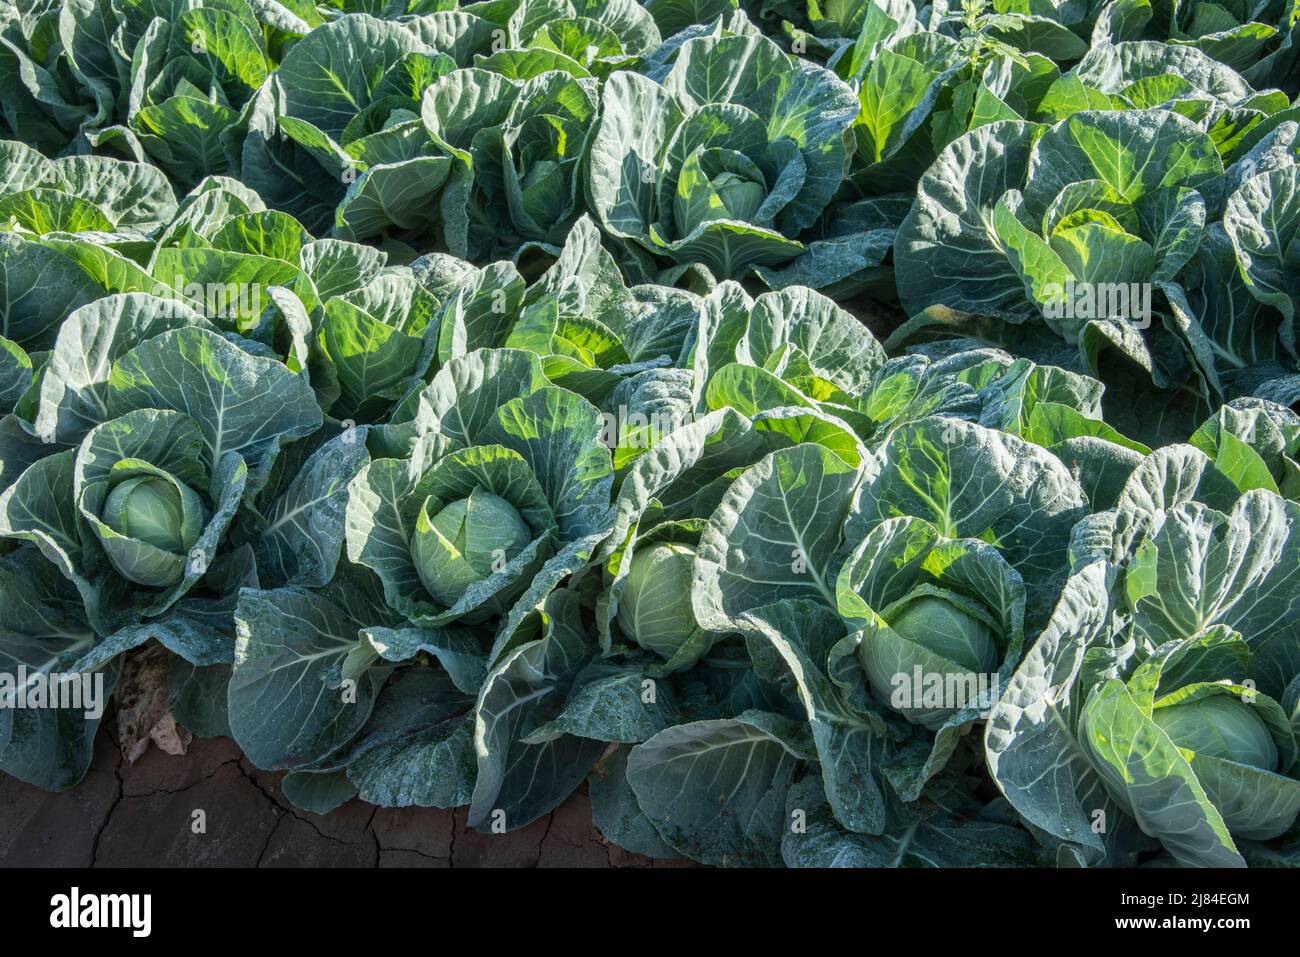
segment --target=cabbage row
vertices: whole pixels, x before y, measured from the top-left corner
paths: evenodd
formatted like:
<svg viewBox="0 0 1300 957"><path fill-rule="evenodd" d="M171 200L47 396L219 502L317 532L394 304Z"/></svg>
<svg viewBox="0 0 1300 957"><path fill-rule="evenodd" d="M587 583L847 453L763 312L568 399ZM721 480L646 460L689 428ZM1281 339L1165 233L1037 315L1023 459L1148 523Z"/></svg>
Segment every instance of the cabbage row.
<svg viewBox="0 0 1300 957"><path fill-rule="evenodd" d="M21 706L45 678L95 674L124 702L162 693L164 720L201 737L228 735L304 809L324 814L355 797L379 806L468 807L469 825L494 834L526 827L585 786L601 834L640 855L740 866L1300 865L1300 364L1300 6L1295 1L893 0L0 0L0 770L51 791L75 787L88 769L100 720L79 709Z"/></svg>

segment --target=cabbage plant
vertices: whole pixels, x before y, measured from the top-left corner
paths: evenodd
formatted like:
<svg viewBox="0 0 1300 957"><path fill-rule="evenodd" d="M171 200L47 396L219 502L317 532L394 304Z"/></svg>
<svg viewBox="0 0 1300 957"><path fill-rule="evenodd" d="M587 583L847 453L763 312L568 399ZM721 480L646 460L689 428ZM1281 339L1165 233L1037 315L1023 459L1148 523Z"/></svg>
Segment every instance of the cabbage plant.
<svg viewBox="0 0 1300 957"><path fill-rule="evenodd" d="M366 455L339 502L348 557L325 587L241 591L235 618L240 624L229 694L231 730L258 766L294 769L293 786L310 806L328 809L357 791L376 801L451 806L469 803L476 826L505 804L517 827L548 811L579 782L595 755L596 744L560 730L533 741L526 738L548 718L552 691L567 688L596 648L563 581L583 570L610 529L610 451L599 443L598 411L580 396L548 382L536 354L513 349L478 349L446 362L417 396L410 450L403 458ZM553 787L517 793L533 760L564 768ZM357 702L313 691L317 683L337 689L345 680L357 687ZM428 711L406 711L407 695L424 696L440 716L427 726ZM431 759L444 769L432 777L409 777ZM388 730L393 719L415 737L392 739ZM275 721L266 721L265 701L277 701ZM438 675L421 666L431 659L441 664ZM366 738L373 712L377 739Z"/></svg>
<svg viewBox="0 0 1300 957"><path fill-rule="evenodd" d="M245 2L153 4L112 4L95 0L80 1L59 8L59 30L68 64L95 104L95 111L83 118L79 134L94 145L111 146L142 161L147 157L176 181L190 187L208 175L229 173L237 164L233 138L247 104L275 66L276 45L270 17Z"/></svg>
<svg viewBox="0 0 1300 957"><path fill-rule="evenodd" d="M323 421L308 384L274 360L253 355L204 327L198 315L162 322L178 304L138 295L107 298L85 308L68 330L77 330L79 373L90 371L86 356L106 356L105 377L72 375L64 365L50 395L43 453L22 470L0 496L0 535L27 544L49 568L36 573L28 563L15 568L20 581L54 572L62 581L50 595L61 594L88 639L71 645L58 657L43 656L40 642L20 640L5 653L28 669L106 672L110 691L119 656L147 642L158 642L175 656L176 714L204 734L228 733L224 712L212 709L233 657L233 607L239 588L256 581L255 561L262 560L270 581L278 577L269 555L303 548L304 539L295 527L265 526L255 548L237 541L235 518L256 495L264 507L301 508L296 487L273 476L282 444L318 431ZM89 764L90 751L58 730L59 712L50 712L14 730L4 757L6 769L47 787L66 787L79 778ZM48 626L58 606L36 606L16 624L15 640ZM60 755L54 763L29 763L42 739ZM341 540L339 528L330 560L327 546L316 571L331 576ZM295 573L311 565L304 561L292 564Z"/></svg>
<svg viewBox="0 0 1300 957"><path fill-rule="evenodd" d="M1187 862L1234 864L1240 861L1235 841L1272 839L1286 833L1300 811L1300 780L1296 776L1296 738L1289 717L1278 702L1238 677L1242 671L1212 669L1205 661L1189 666L1187 658L1230 654L1243 640L1225 627L1192 638L1159 646L1125 681L1115 677L1093 689L1085 703L1080 725L1084 748L1114 801L1135 818L1144 832L1159 839L1174 856ZM1160 762L1169 762L1166 787L1187 794L1194 806L1188 817L1192 827L1188 834L1146 795L1145 779ZM1147 739L1145 774L1133 773L1133 760L1125 754L1133 741Z"/></svg>
<svg viewBox="0 0 1300 957"><path fill-rule="evenodd" d="M786 264L805 251L798 234L812 225L832 199L841 182L846 158L844 135L857 111L852 91L831 72L793 60L768 39L750 32L716 37L693 37L683 42L662 82L632 72L616 72L603 87L600 119L592 139L588 194L592 211L608 234L630 241L653 257L680 264L702 263L718 278L743 278L752 267Z"/></svg>
<svg viewBox="0 0 1300 957"><path fill-rule="evenodd" d="M933 305L997 318L1012 324L1041 323L1080 351L1082 362L1096 375L1108 350L1162 386L1174 380L1176 361L1200 376L1208 393L1219 389L1201 330L1183 318L1184 293L1174 282L1198 247L1208 216L1223 203L1223 165L1210 138L1177 112L1157 110L1145 112L1079 112L1048 129L1013 119L978 128L947 149L919 187L919 201L901 228L896 269L902 301L914 315ZM1116 165L1088 146L1108 142L1123 155ZM974 167L999 170L996 176L969 178L956 171ZM965 195L954 194L949 183L964 182ZM947 226L956 213L957 230Z"/></svg>
<svg viewBox="0 0 1300 957"><path fill-rule="evenodd" d="M15 234L33 236L51 233L89 234L103 245L127 252L140 249L146 236L170 219L176 210L176 198L167 177L154 166L106 156L67 156L50 160L20 142L0 142L0 158L7 187L0 208L0 217Z"/></svg>
<svg viewBox="0 0 1300 957"><path fill-rule="evenodd" d="M4 533L37 542L88 595L101 589L91 583L110 567L124 580L153 589L138 593L135 602L150 616L166 609L204 574L251 478L253 491L261 488L282 442L317 430L322 417L308 385L275 361L249 354L211 330L201 318L179 303L138 293L104 298L79 310L63 330L42 386L46 403L40 421L49 446L74 440L77 446L45 456L22 473L3 495ZM110 574L96 604L111 621L121 584ZM106 367L97 377L85 363L87 343ZM255 389L267 405L240 403L239 391ZM223 393L209 390L213 381L224 386ZM188 358L167 363L175 352Z"/></svg>
<svg viewBox="0 0 1300 957"><path fill-rule="evenodd" d="M1256 851L1253 843L1285 834L1300 812L1293 709L1300 659L1283 608L1296 578L1295 504L1264 488L1242 491L1197 449L1172 445L1149 455L1127 480L1115 509L1091 516L1076 534L1077 563L1053 615L990 717L985 736L991 771L1011 803L1059 842L1060 858L1128 864L1155 841L1178 862L1199 866L1242 866Z"/></svg>
<svg viewBox="0 0 1300 957"><path fill-rule="evenodd" d="M526 590L539 590L574 570L608 531L611 467L609 451L597 442L601 426L597 410L579 396L547 383L536 355L517 350L478 350L445 365L418 398L414 445L408 459L374 459L354 480L348 503L348 555L353 561L373 568L383 582L390 605L417 625L434 627L461 620L480 621L491 615L505 615Z"/></svg>

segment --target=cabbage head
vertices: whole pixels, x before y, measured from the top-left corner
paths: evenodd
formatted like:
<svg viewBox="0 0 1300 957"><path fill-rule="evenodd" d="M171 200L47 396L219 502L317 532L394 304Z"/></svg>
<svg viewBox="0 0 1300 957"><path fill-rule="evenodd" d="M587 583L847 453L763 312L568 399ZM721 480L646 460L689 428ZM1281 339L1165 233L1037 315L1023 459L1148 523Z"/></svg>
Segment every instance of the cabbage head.
<svg viewBox="0 0 1300 957"><path fill-rule="evenodd" d="M123 577L140 584L156 587L170 585L180 580L187 554L197 541L209 512L199 494L183 482L162 470L141 465L122 469L114 478L100 514L101 522L92 525L103 543L115 542L118 547L107 547L109 560Z"/></svg>
<svg viewBox="0 0 1300 957"><path fill-rule="evenodd" d="M518 555L533 537L531 530L514 505L501 496L476 488L468 496L440 506L434 495L426 499L418 519L412 542L412 555L422 582L435 599L447 606L454 605L469 586L486 578Z"/></svg>
<svg viewBox="0 0 1300 957"><path fill-rule="evenodd" d="M888 627L876 639L859 644L858 653L873 693L882 703L892 704L900 677L913 676L920 667L922 675L934 675L945 684L963 682L970 676L986 675L995 671L999 662L999 650L995 635L996 624L977 602L955 593L927 592L905 599L885 617ZM923 706L919 707L895 707L910 721L928 726L940 724L958 709L953 706Z"/></svg>
<svg viewBox="0 0 1300 957"><path fill-rule="evenodd" d="M686 544L666 543L638 550L632 559L628 576L617 608L617 622L623 633L641 647L655 653L678 667L687 667L697 661L709 647L709 633L698 626L692 605L692 588L695 550Z"/></svg>
<svg viewBox="0 0 1300 957"><path fill-rule="evenodd" d="M1264 722L1250 705L1230 694L1224 693L1158 708L1153 713L1153 720L1177 747L1188 751L1269 771L1276 770L1279 752Z"/></svg>
<svg viewBox="0 0 1300 957"><path fill-rule="evenodd" d="M837 587L839 612L851 631L844 643L855 652L867 688L878 702L912 723L932 730L963 725L976 719L991 706L1017 655L1023 632L1025 593L1019 576L993 546L978 540L945 538L934 526L916 518L887 519L869 532L841 571Z"/></svg>

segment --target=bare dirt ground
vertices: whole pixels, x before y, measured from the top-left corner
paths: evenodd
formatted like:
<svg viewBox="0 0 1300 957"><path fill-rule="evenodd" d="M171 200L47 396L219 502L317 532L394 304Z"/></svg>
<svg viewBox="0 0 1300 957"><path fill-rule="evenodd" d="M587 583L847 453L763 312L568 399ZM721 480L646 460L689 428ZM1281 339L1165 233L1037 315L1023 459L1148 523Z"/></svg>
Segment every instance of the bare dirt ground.
<svg viewBox="0 0 1300 957"><path fill-rule="evenodd" d="M109 734L100 733L94 764L79 787L52 795L0 774L0 867L484 867L629 867L680 866L679 862L658 862L629 853L605 841L590 821L590 804L581 791L550 815L521 830L501 835L482 834L466 828L465 809L379 809L355 800L324 817L297 810L283 797L278 783L282 774L256 770L229 739L194 739L187 755L170 757L153 747L133 765L126 764ZM195 820L204 820L206 832L196 833Z"/></svg>

